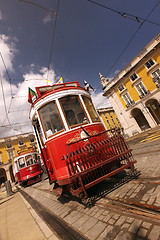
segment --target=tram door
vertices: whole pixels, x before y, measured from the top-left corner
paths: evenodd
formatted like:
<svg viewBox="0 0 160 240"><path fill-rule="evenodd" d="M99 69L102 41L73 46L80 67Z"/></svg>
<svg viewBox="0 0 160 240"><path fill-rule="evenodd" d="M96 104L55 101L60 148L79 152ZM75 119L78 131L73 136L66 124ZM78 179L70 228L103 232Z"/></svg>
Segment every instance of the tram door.
<svg viewBox="0 0 160 240"><path fill-rule="evenodd" d="M41 154L42 159L45 166L45 169L47 172L49 179L50 182L54 181L55 179L53 171L53 168L50 162L50 160L48 156L47 151L45 147L44 140L43 142L42 134L40 126L38 119L37 118L35 122L34 120L33 126L36 140L37 140L38 147L39 151Z"/></svg>

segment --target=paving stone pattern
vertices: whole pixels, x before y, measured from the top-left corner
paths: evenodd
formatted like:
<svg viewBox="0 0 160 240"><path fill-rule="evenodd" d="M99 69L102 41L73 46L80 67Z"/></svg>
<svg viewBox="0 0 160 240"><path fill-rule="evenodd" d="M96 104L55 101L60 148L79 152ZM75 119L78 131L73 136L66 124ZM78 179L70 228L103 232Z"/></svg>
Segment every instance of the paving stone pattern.
<svg viewBox="0 0 160 240"><path fill-rule="evenodd" d="M91 240L97 239L98 240L121 240L119 239L128 240L140 239L151 240L160 240L160 227L158 224L154 224L147 221L142 220L137 217L131 217L124 214L118 214L113 208L113 211L102 208L102 209L96 206L90 208L86 208L82 205L74 201L71 201L64 203L59 202L54 195L50 192L42 191L43 182L41 182L39 188L34 186L35 187L26 188L25 191L31 196L50 210L54 214L60 218L62 218L65 222L76 230L83 233L84 236ZM140 192L143 186L141 184L136 188L134 188L134 184L130 181L128 184L121 187L108 195L114 197L120 195L126 187L128 190L133 188L133 191L129 193L132 195L135 191L138 195L137 188L138 188ZM98 202L103 202L103 199ZM157 185L157 192L159 188ZM151 190L149 190L151 195Z"/></svg>
<svg viewBox="0 0 160 240"><path fill-rule="evenodd" d="M101 208L96 205L90 208L86 208L76 201L60 202L56 198L51 192L49 188L48 179L30 187L24 189L27 193L46 207L54 214L65 221L68 224L78 231L82 232L85 237L91 240L141 240L143 239L148 240L160 240L160 221L155 224L148 219L140 218L137 214L136 218L134 214L134 216L116 212L116 209L109 209L103 207ZM133 180L107 194L107 198L127 200L128 201L135 201L144 204L160 207L160 187L159 182L156 178L160 178L160 166L159 162L160 154L156 152L159 147L155 144L146 144L140 145L138 144L133 146L135 155L134 157L137 161L136 167L141 173L139 180ZM97 202L102 203L104 199L101 199ZM149 151L153 152L150 154L144 154ZM143 154L139 153L143 148ZM154 148L156 150L154 154L153 153Z"/></svg>

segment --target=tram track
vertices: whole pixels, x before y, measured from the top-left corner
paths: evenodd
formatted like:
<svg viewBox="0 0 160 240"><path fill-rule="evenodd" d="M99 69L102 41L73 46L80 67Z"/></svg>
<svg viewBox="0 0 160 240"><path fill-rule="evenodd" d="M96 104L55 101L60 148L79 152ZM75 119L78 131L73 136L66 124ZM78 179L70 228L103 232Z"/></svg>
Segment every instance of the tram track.
<svg viewBox="0 0 160 240"><path fill-rule="evenodd" d="M151 150L143 152L136 152L138 153L134 152L135 151L138 149L134 149L133 151L133 156L142 155L140 156L154 153L160 153L160 150L159 149L155 150ZM140 149L141 149L141 148L140 147Z"/></svg>
<svg viewBox="0 0 160 240"><path fill-rule="evenodd" d="M160 225L160 207L158 207L146 204L141 204L141 203L128 200L124 199L113 198L109 197L105 197L103 200L103 201L96 202L95 205L101 208L104 208L115 212L116 213L122 214L122 213L131 217L136 217L143 220L151 222L155 224Z"/></svg>
<svg viewBox="0 0 160 240"><path fill-rule="evenodd" d="M137 184L137 188L140 185L139 178L133 178L139 176L139 172L136 172L136 176L132 175L128 175L121 180L113 179L108 179L93 189L92 190L96 192L91 191L93 195L90 195L92 201L88 205L84 205L76 200L68 196L64 196L60 199L58 199L53 195L52 190L48 188L48 190L45 188L46 184L42 182L41 184L39 183L27 188L21 188L20 191L26 199L35 210L47 224L51 230L55 231L63 240L68 240L77 239L79 240L88 239L85 233L79 228L74 224L75 218L77 221L80 216L79 223L85 221L86 218L92 221L97 221L98 224L106 225L114 221L114 216L119 216L119 220L126 219L133 219L133 221L138 222L138 221L143 223L150 224L150 226L160 226L160 208L154 205L144 204L139 201L140 197L130 198L125 196L121 197L114 194L114 190L117 191L119 187L125 188L125 184L127 183L132 186ZM94 212L98 213L101 212L103 216L100 217L105 217L105 211L112 217L107 224L105 219L109 216L104 219L100 219L93 214ZM146 183L149 181L153 181L153 184L159 182L160 178L144 178L140 180ZM118 228L115 222L114 231L118 233ZM152 188L147 187L143 193L144 194ZM102 191L104 186L106 191ZM100 185L102 185L102 189L100 189ZM102 192L98 192L98 188L99 190ZM138 197L138 191L137 194Z"/></svg>
<svg viewBox="0 0 160 240"><path fill-rule="evenodd" d="M120 215L124 215L133 218L137 218L141 220L149 222L160 226L160 207L152 206L154 205L145 204L127 199L123 198L119 198L107 196L103 196L103 197L96 200L93 204L89 205L85 205L84 208L94 208L95 206L99 208L99 210L106 210ZM20 190L21 193L35 210L44 220L49 226L52 229L57 232L58 235L61 236L61 239L66 240L78 239L79 240L88 240L81 233L77 232L73 229L70 226L66 225L66 222L56 216L52 213L44 206L35 200L30 196L22 190ZM45 192L48 190L39 189L39 192ZM77 203L77 207L79 205L78 201ZM75 209L76 204L76 202L74 207ZM50 194L52 194L51 191Z"/></svg>
<svg viewBox="0 0 160 240"><path fill-rule="evenodd" d="M160 177L142 177L132 180L133 183L138 183L151 184L155 184L159 185L160 183Z"/></svg>

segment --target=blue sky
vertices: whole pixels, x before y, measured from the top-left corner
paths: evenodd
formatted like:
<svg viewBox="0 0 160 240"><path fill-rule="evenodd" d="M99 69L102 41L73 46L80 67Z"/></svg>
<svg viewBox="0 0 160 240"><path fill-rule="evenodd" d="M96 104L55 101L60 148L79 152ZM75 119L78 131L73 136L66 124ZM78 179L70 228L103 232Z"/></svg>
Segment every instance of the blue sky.
<svg viewBox="0 0 160 240"><path fill-rule="evenodd" d="M31 131L29 123L28 114L29 105L26 104L27 99L22 96L27 96L28 86L33 87L39 85L44 85L47 77L54 83L62 76L65 82L78 80L83 87L83 81L86 80L96 89L96 93L92 94L93 98L99 107L108 105L106 98L102 96L102 88L99 77L99 72L111 79L116 73L122 69L159 33L160 27L160 19L159 15L160 7L159 0L136 0L132 1L124 0L93 0L97 3L107 7L106 8L87 0L40 0L24 1L14 0L1 0L0 15L0 46L1 56L0 60L1 82L1 87L5 95L5 99L1 97L1 102L0 107L3 114L0 118L0 130L1 136L5 135L16 134L20 132ZM123 13L130 14L146 20L141 26L142 21L138 22L135 17L129 18L125 18L116 12L106 9L108 8ZM27 111L22 111L20 117L16 114L17 109ZM57 19L55 14L58 2L59 4ZM55 30L54 35L53 48L51 47L53 32ZM52 11L53 13L42 8L43 7ZM55 24L56 19L56 28L54 28ZM147 22L152 21L153 23Z"/></svg>

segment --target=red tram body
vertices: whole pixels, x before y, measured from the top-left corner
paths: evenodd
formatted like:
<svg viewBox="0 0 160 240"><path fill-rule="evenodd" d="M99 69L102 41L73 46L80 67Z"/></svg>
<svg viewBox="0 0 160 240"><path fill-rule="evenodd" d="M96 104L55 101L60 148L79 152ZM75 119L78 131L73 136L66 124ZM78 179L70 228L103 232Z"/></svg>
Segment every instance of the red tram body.
<svg viewBox="0 0 160 240"><path fill-rule="evenodd" d="M33 149L28 148L20 151L18 151L18 157L17 155L14 159L13 166L13 172L15 179L15 181L25 186L32 182L33 183L36 179L40 179L41 173L42 175L41 164L38 158L38 153Z"/></svg>
<svg viewBox="0 0 160 240"><path fill-rule="evenodd" d="M134 163L137 162L132 159L132 154L120 132L112 129L106 131L93 105L90 94L76 82L69 82L67 83L57 84L49 86L36 87L37 98L32 104L30 115L36 139L38 144L38 148L47 170L50 183L56 182L64 190L69 192L73 195L80 197L83 196L87 196L87 189L109 177L128 168L134 170Z"/></svg>

